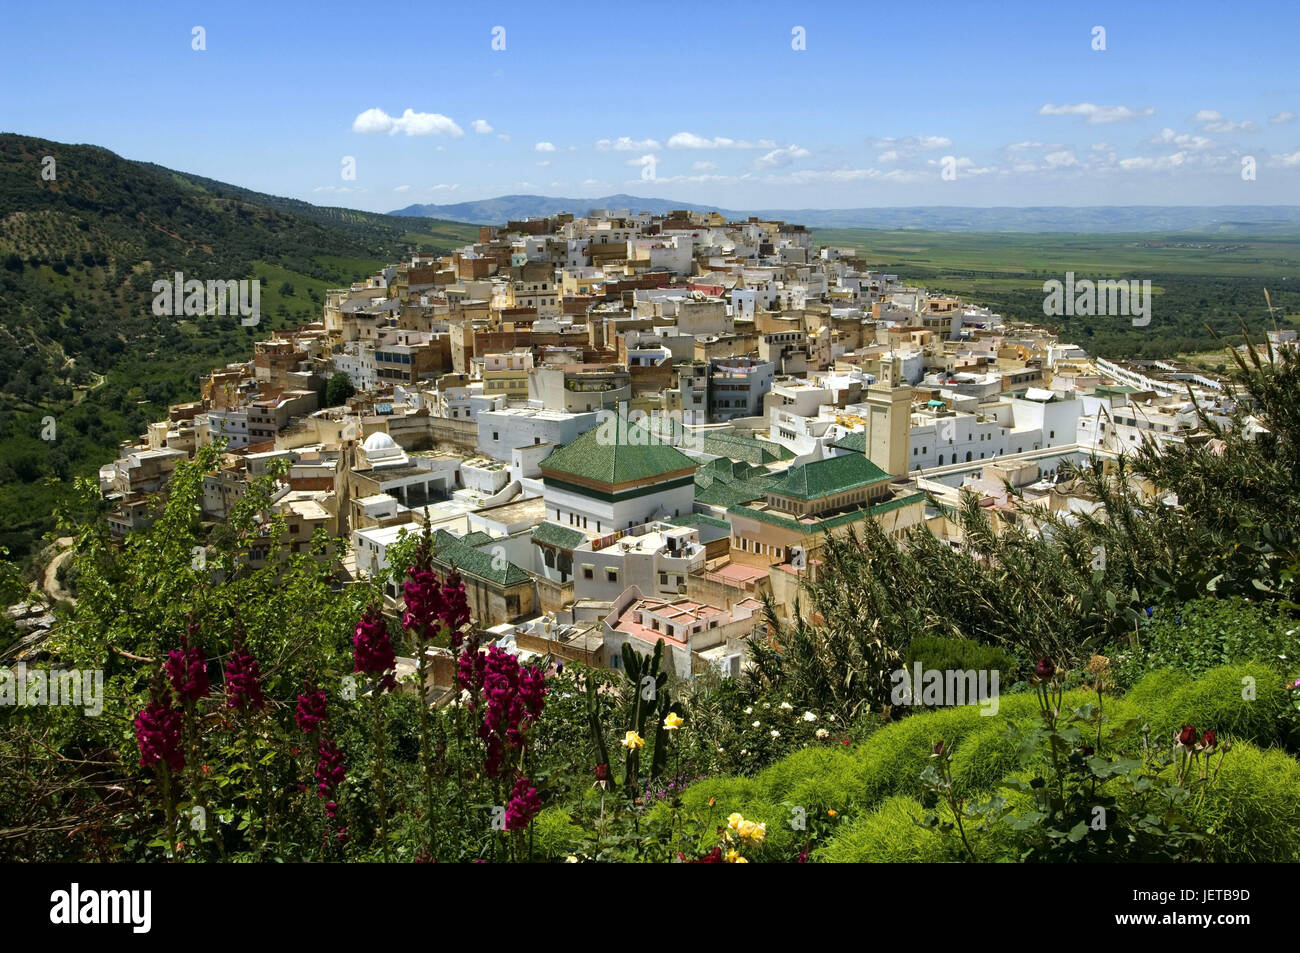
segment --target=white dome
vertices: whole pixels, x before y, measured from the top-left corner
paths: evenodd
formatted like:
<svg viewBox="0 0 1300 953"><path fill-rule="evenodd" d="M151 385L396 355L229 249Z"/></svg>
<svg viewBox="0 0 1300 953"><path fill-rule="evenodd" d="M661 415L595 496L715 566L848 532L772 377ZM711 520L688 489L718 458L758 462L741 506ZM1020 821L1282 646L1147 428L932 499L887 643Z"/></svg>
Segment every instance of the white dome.
<svg viewBox="0 0 1300 953"><path fill-rule="evenodd" d="M377 451L394 450L400 449L386 432L378 431L366 438L363 444L363 449L369 454Z"/></svg>

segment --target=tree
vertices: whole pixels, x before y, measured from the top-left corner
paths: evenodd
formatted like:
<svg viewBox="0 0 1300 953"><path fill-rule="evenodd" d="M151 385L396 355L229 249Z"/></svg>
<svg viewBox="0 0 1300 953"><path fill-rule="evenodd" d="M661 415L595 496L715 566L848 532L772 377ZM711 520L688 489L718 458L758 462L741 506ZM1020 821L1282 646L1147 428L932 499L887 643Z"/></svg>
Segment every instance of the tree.
<svg viewBox="0 0 1300 953"><path fill-rule="evenodd" d="M325 398L325 406L329 407L342 405L356 392L348 375L342 372L337 372L330 379L327 386Z"/></svg>

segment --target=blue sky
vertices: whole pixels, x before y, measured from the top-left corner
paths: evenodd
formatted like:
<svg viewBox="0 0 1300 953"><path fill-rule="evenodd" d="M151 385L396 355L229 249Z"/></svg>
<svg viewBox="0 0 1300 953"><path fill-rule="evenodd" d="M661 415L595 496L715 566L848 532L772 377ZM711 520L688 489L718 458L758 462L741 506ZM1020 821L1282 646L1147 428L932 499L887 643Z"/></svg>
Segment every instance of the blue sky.
<svg viewBox="0 0 1300 953"><path fill-rule="evenodd" d="M306 201L384 211L415 203L449 203L521 192L589 198L619 191L739 209L916 205L1300 204L1300 71L1295 70L1300 5L1286 2L1075 3L780 3L710 4L136 3L8 5L0 43L0 130L101 145L123 155ZM193 50L193 27L203 27L206 50ZM1092 49L1096 26L1105 27L1105 51ZM356 179L342 178L346 156L355 158ZM504 50L493 50L493 28L504 27ZM806 49L792 49L794 28L803 27ZM1246 157L1253 159L1255 179L1241 176Z"/></svg>

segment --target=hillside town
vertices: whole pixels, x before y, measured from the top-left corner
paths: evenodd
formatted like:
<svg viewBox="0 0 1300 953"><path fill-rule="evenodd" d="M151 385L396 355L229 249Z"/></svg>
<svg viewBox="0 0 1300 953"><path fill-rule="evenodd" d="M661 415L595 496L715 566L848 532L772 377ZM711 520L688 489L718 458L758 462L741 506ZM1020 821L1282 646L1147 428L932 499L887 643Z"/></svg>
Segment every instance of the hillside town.
<svg viewBox="0 0 1300 953"><path fill-rule="evenodd" d="M480 228L479 240L447 256L416 256L325 296L322 320L257 341L250 361L213 370L202 382L200 400L176 406L99 474L115 534L148 524L155 495L176 466L207 444L224 443L220 468L204 480L202 516L221 522L259 476L280 473L271 504L286 526L275 545L300 554L321 534L347 546L321 550L344 567L341 583L383 572L393 543L428 528L439 573L458 572L466 584L475 626L508 651L617 669L625 642L646 653L663 638L665 665L684 678L709 669L734 677L747 665L747 638L763 623L765 602L789 620L802 580L816 578L823 541L872 521L898 543L919 526L959 550L964 542L949 509L969 492L1002 528L1028 507L1084 514L1098 505L1062 465L1115 460L1143 444L1215 439L1198 424L1197 408L1227 424L1234 409L1221 379L1176 361L1102 361L1045 329L909 285L901 276L872 270L853 248L814 247L812 232L800 225L682 211L660 215L604 209ZM351 385L345 402L327 407L327 389L342 374ZM449 654L433 674L444 687L452 685ZM270 535L255 560L276 559ZM390 610L399 609L400 590L389 587Z"/></svg>

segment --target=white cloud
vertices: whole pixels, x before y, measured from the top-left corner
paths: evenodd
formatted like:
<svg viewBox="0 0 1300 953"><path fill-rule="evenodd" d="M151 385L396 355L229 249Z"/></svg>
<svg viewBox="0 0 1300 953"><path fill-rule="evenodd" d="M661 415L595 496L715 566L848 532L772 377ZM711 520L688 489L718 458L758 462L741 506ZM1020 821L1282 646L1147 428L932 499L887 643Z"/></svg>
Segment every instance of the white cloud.
<svg viewBox="0 0 1300 953"><path fill-rule="evenodd" d="M1069 150L1061 150L1044 155L1043 160L1049 168L1062 168L1077 165L1078 161L1074 153Z"/></svg>
<svg viewBox="0 0 1300 953"><path fill-rule="evenodd" d="M538 152L556 152L556 147L551 142L545 141L535 143L534 150Z"/></svg>
<svg viewBox="0 0 1300 953"><path fill-rule="evenodd" d="M653 154L647 154L640 157L626 160L625 164L629 166L640 167L648 165L654 165L657 160Z"/></svg>
<svg viewBox="0 0 1300 953"><path fill-rule="evenodd" d="M1296 114L1288 110L1284 110L1268 118L1269 124L1281 124L1293 121L1296 117Z"/></svg>
<svg viewBox="0 0 1300 953"><path fill-rule="evenodd" d="M504 133L498 133L497 139L507 142L511 141L511 134L502 132Z"/></svg>
<svg viewBox="0 0 1300 953"><path fill-rule="evenodd" d="M1035 141L1022 141L1010 144L1005 147L1007 151L1014 152L1046 148L1049 147L1047 143Z"/></svg>
<svg viewBox="0 0 1300 953"><path fill-rule="evenodd" d="M1287 168L1300 166L1300 150L1290 154L1284 154L1271 157L1267 164L1274 167L1285 167Z"/></svg>
<svg viewBox="0 0 1300 953"><path fill-rule="evenodd" d="M1255 122L1248 120L1237 122L1228 120L1217 110L1203 109L1196 112L1192 121L1203 124L1203 131L1218 133L1230 133L1255 131L1258 127Z"/></svg>
<svg viewBox="0 0 1300 953"><path fill-rule="evenodd" d="M693 171L701 172L713 170L717 168L716 163L709 161L697 161L692 163L691 167Z"/></svg>
<svg viewBox="0 0 1300 953"><path fill-rule="evenodd" d="M1248 120L1236 122L1224 120L1219 122L1210 122L1203 126L1204 131L1216 133L1227 134L1238 132L1249 132L1257 130L1258 126L1255 122Z"/></svg>
<svg viewBox="0 0 1300 953"><path fill-rule="evenodd" d="M394 188L393 191L398 193L402 193L410 191L413 187L409 184L405 184Z"/></svg>
<svg viewBox="0 0 1300 953"><path fill-rule="evenodd" d="M1108 106L1089 103L1055 105L1046 103L1038 111L1038 115L1062 115L1083 116L1088 124L1100 124L1126 121L1145 116L1153 115L1155 111L1154 107L1137 108L1119 105Z"/></svg>
<svg viewBox="0 0 1300 953"><path fill-rule="evenodd" d="M774 168L788 165L796 159L807 158L812 154L809 150L793 145L786 147L775 149L756 159L755 166L759 168Z"/></svg>
<svg viewBox="0 0 1300 953"><path fill-rule="evenodd" d="M544 160L536 163L537 167L547 167L551 164L550 160Z"/></svg>
<svg viewBox="0 0 1300 953"><path fill-rule="evenodd" d="M1182 149L1190 149L1196 151L1204 150L1214 145L1213 140L1200 136L1189 134L1176 134L1171 128L1164 128L1160 133L1147 141L1153 145L1174 145Z"/></svg>
<svg viewBox="0 0 1300 953"><path fill-rule="evenodd" d="M661 146L659 142L654 139L635 140L628 137L620 137L614 140L602 139L597 141L596 148L600 151L635 151L642 152L659 150Z"/></svg>
<svg viewBox="0 0 1300 953"><path fill-rule="evenodd" d="M953 144L947 136L925 136L891 137L878 137L867 140L869 145L885 150L877 155L877 162L885 164L896 163L913 157L920 153L947 148Z"/></svg>
<svg viewBox="0 0 1300 953"><path fill-rule="evenodd" d="M480 134L488 134L494 132L493 128L486 120L480 119L475 119L471 124L474 132Z"/></svg>
<svg viewBox="0 0 1300 953"><path fill-rule="evenodd" d="M1118 164L1120 168L1126 171L1167 171L1181 167L1188 161L1188 155L1184 152L1178 152L1167 156L1153 157L1133 157L1119 160Z"/></svg>
<svg viewBox="0 0 1300 953"><path fill-rule="evenodd" d="M967 175L983 175L998 171L996 167L977 167L970 157L962 157L946 156L941 159L932 159L926 160L926 165L933 167L942 165L947 160L951 160L953 168Z"/></svg>
<svg viewBox="0 0 1300 953"><path fill-rule="evenodd" d="M733 139L726 137L717 137L709 138L700 136L690 132L683 131L673 135L667 142L668 148L679 149L722 149L733 148L742 149L759 148L774 149L777 145L775 141L768 139L761 139L754 142Z"/></svg>
<svg viewBox="0 0 1300 953"><path fill-rule="evenodd" d="M394 117L377 108L370 108L359 114L354 121L352 127L353 131L362 134L385 134L394 135L401 131L410 136L422 136L435 135L462 138L465 132L450 118L442 114L416 112L409 108L399 117Z"/></svg>
<svg viewBox="0 0 1300 953"><path fill-rule="evenodd" d="M459 184L439 184L434 186L429 190L433 191L453 191L459 189Z"/></svg>
<svg viewBox="0 0 1300 953"><path fill-rule="evenodd" d="M345 194L350 193L362 193L368 190L362 187L335 186L331 185L329 186L317 186L313 191L317 193Z"/></svg>

